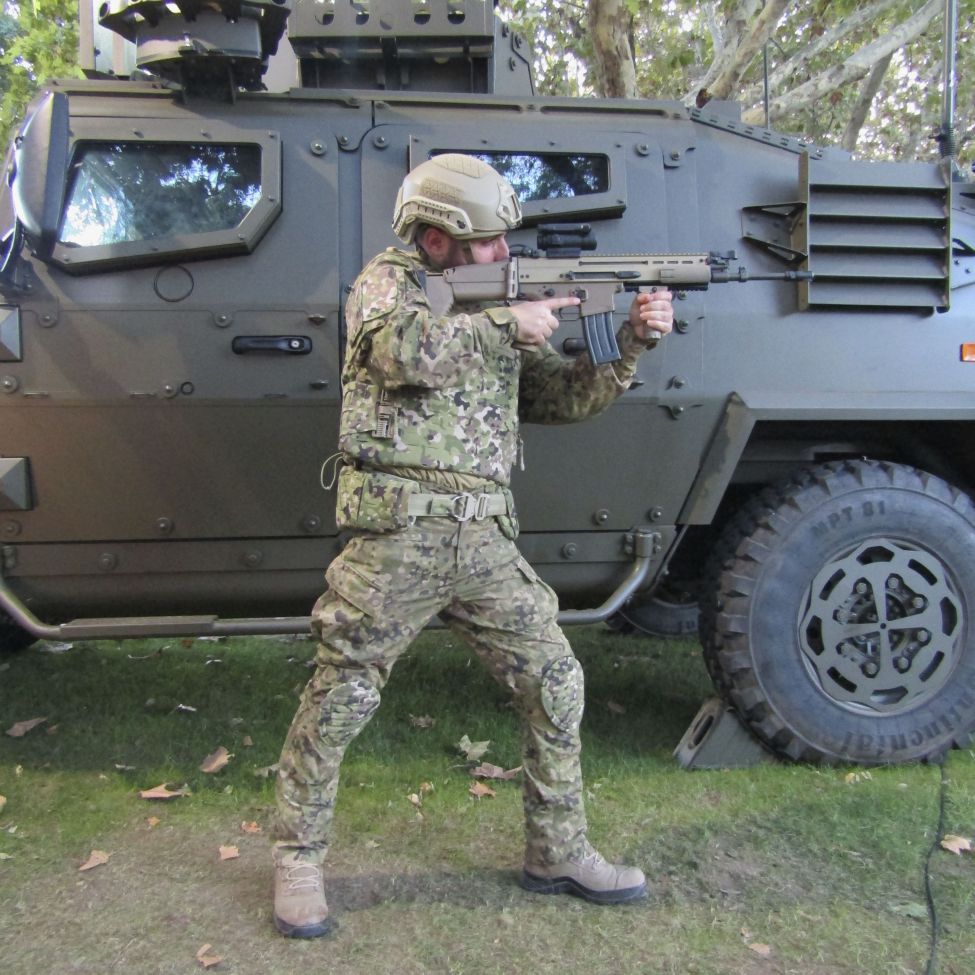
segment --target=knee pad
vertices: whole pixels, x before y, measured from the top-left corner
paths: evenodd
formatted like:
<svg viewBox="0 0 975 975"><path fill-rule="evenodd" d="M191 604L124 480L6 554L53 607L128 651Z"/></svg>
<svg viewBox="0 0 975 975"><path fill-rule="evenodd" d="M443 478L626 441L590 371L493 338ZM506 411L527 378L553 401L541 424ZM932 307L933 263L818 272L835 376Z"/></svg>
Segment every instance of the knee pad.
<svg viewBox="0 0 975 975"><path fill-rule="evenodd" d="M574 657L568 656L558 659L547 665L542 673L541 690L541 699L544 710L555 727L564 732L574 734L578 733L584 711L584 680L582 667Z"/></svg>
<svg viewBox="0 0 975 975"><path fill-rule="evenodd" d="M319 719L319 727L323 740L333 746L344 747L357 735L368 722L380 704L380 693L370 682L360 679L355 679L332 688L325 697L322 703Z"/></svg>

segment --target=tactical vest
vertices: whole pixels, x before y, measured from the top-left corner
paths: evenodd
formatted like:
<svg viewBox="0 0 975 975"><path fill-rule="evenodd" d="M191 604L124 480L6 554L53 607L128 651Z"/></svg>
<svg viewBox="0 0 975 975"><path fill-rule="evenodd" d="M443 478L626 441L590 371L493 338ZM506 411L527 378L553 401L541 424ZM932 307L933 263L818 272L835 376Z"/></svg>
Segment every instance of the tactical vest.
<svg viewBox="0 0 975 975"><path fill-rule="evenodd" d="M420 281L421 265L416 255L390 248L367 265L357 280L347 304L348 345L343 374L343 396L339 446L346 459L367 466L417 468L478 476L506 486L519 449L518 400L521 353L512 347L506 326L515 319L503 308L486 315L480 306L455 305L448 319L465 345L458 375L449 385L398 385L385 389L368 367L373 335L379 330L395 327L396 321L431 315ZM422 349L416 350L416 369L423 372Z"/></svg>

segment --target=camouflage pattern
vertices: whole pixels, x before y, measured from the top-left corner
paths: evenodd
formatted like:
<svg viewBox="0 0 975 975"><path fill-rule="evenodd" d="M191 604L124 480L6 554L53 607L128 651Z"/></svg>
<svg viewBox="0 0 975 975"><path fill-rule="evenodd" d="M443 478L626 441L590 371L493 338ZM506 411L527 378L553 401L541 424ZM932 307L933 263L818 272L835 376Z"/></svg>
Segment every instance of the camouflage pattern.
<svg viewBox="0 0 975 975"><path fill-rule="evenodd" d="M299 848L325 857L344 750L374 714L395 661L436 613L472 648L498 682L510 689L523 726L524 803L528 857L534 863L555 863L583 847L586 830L581 781L579 728L583 711L583 673L556 621L557 599L492 520L460 523L444 518L424 518L402 532L354 537L327 571L328 589L313 609L313 628L320 642L316 659L317 671L304 690L281 756L277 785L278 801L277 856Z"/></svg>
<svg viewBox="0 0 975 975"><path fill-rule="evenodd" d="M339 446L346 457L370 466L401 467L468 473L506 486L520 450L519 422L562 423L579 421L605 409L628 387L646 342L637 338L627 324L620 329L621 361L595 368L586 354L568 364L549 344L538 350L524 351L514 348L515 320L509 309L458 305L451 316L439 319L432 314L420 282L423 268L417 255L391 248L368 264L355 284L347 304L348 352L343 371L343 405Z"/></svg>
<svg viewBox="0 0 975 975"><path fill-rule="evenodd" d="M520 451L519 422L572 423L602 410L629 386L644 342L626 325L620 330L621 361L594 368L587 355L567 363L549 346L528 352L515 349L516 320L509 309L462 306L445 317L434 317L421 286L423 267L417 255L391 248L368 264L353 287L347 306L348 340L340 437L344 465L339 478L338 524L356 531L325 574L329 586L312 611L313 628L319 640L316 673L306 686L282 752L278 780L277 858L297 849L322 859L327 849L343 754L378 708L382 690L398 657L436 614L473 649L495 679L511 690L523 727L524 801L528 863L555 864L586 849L586 822L582 796L579 730L584 704L583 673L557 623L557 598L518 552L513 504L507 515L462 523L447 517L409 517L410 492L508 492L509 473Z"/></svg>

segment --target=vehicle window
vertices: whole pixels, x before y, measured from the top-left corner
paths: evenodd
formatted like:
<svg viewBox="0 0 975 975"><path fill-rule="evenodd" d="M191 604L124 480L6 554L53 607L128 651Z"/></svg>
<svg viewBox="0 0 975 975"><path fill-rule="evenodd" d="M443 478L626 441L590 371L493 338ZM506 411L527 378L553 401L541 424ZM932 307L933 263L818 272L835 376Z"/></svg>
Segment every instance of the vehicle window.
<svg viewBox="0 0 975 975"><path fill-rule="evenodd" d="M492 166L510 182L522 203L534 201L569 198L607 192L609 188L609 160L606 155L526 152L492 152L470 153Z"/></svg>
<svg viewBox="0 0 975 975"><path fill-rule="evenodd" d="M257 145L193 144L170 142L81 144L74 157L70 184L59 234L59 243L71 247L92 247L229 230L237 227L261 199L261 147Z"/></svg>

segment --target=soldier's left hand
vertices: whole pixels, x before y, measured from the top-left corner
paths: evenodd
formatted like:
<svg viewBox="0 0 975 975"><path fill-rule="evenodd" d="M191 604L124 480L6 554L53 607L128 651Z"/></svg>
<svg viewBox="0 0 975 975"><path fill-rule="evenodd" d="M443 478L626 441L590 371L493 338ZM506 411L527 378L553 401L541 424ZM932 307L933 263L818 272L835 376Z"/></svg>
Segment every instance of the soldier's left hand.
<svg viewBox="0 0 975 975"><path fill-rule="evenodd" d="M672 293L666 289L638 293L634 298L629 313L629 322L636 335L642 339L654 338L658 339L671 332L673 327Z"/></svg>

